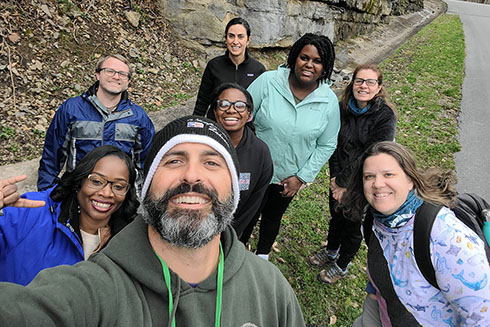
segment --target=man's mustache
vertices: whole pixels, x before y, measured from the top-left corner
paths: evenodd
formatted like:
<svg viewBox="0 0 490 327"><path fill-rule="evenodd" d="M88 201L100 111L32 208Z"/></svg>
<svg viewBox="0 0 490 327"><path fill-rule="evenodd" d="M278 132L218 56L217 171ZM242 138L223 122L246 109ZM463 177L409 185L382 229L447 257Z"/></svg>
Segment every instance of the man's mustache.
<svg viewBox="0 0 490 327"><path fill-rule="evenodd" d="M191 192L203 194L211 198L213 204L219 202L217 193L215 190L207 188L200 183L189 184L189 183L184 182L178 186L174 188L168 189L164 194L161 199L153 199L157 201L157 209L160 210L166 209L166 205L171 198L180 194L183 194Z"/></svg>

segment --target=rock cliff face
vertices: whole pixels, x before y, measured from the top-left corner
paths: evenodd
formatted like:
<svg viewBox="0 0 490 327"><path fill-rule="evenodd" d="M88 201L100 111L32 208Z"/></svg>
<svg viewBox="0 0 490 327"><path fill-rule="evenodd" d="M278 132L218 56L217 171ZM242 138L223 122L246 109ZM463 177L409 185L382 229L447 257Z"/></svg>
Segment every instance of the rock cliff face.
<svg viewBox="0 0 490 327"><path fill-rule="evenodd" d="M285 48L291 46L293 42L306 32L320 33L328 36L335 42L360 34L372 29L375 25L387 23L391 15L401 15L423 9L423 0L324 0L310 1L288 0L157 0L162 13L184 40L192 47L207 52L210 57L222 52L225 25L231 18L239 16L244 18L250 23L252 30L251 48Z"/></svg>

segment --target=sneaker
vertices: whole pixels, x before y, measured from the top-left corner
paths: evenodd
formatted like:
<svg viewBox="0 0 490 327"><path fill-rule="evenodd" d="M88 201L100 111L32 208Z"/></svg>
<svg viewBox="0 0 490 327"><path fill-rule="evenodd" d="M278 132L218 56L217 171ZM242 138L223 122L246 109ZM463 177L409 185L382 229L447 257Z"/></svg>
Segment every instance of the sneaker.
<svg viewBox="0 0 490 327"><path fill-rule="evenodd" d="M263 259L267 261L269 261L269 254L258 254L256 255Z"/></svg>
<svg viewBox="0 0 490 327"><path fill-rule="evenodd" d="M323 247L319 252L309 258L308 259L308 264L313 267L320 267L326 264L333 263L338 259L339 255L339 250L329 250L325 247Z"/></svg>
<svg viewBox="0 0 490 327"><path fill-rule="evenodd" d="M327 268L323 270L319 273L317 277L319 281L329 284L333 284L337 282L337 281L346 277L348 273L348 267L344 270L342 270L335 262L333 263L328 265Z"/></svg>

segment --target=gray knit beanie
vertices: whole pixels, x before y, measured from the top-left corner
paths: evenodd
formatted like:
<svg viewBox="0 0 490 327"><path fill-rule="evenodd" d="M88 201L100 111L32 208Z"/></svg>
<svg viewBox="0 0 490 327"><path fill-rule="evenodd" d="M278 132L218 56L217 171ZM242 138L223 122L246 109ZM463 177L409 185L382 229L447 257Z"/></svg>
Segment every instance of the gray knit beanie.
<svg viewBox="0 0 490 327"><path fill-rule="evenodd" d="M145 178L140 199L144 199L152 181L154 175L164 155L175 146L182 143L196 143L205 144L213 148L223 156L227 164L232 180L232 190L234 194L234 198L235 210L238 205L239 198L238 165L238 161L235 149L226 131L216 122L200 116L186 116L175 120L169 123L154 136L151 147L145 160L144 167L144 174Z"/></svg>

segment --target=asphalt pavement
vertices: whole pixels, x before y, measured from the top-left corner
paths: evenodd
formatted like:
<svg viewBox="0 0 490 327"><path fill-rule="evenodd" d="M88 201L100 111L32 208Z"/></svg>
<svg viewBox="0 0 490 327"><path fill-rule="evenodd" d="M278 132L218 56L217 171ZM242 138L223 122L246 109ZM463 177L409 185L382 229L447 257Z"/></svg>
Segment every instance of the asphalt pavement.
<svg viewBox="0 0 490 327"><path fill-rule="evenodd" d="M458 179L457 189L459 193L468 192L477 193L490 202L490 108L488 100L490 93L490 5L450 0L444 0L448 6L447 13L459 15L462 20L466 47L465 70L465 76L462 88L462 100L459 118L459 140L462 150L455 155L456 171Z"/></svg>

